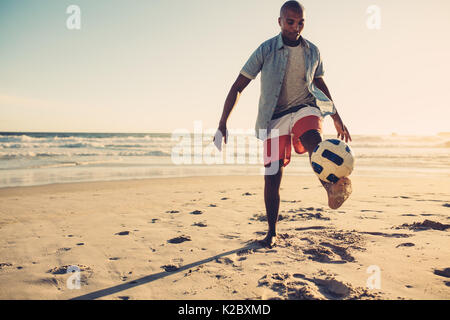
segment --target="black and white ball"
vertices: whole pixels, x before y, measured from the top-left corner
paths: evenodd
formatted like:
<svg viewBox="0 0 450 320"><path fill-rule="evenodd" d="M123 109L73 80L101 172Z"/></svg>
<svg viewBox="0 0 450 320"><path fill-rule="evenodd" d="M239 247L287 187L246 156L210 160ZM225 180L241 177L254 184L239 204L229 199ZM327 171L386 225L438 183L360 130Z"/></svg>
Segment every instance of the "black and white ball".
<svg viewBox="0 0 450 320"><path fill-rule="evenodd" d="M321 142L314 150L311 156L311 164L314 171L320 179L326 182L336 183L342 177L349 176L353 170L354 166L354 154L350 147L342 140L334 139L329 139Z"/></svg>

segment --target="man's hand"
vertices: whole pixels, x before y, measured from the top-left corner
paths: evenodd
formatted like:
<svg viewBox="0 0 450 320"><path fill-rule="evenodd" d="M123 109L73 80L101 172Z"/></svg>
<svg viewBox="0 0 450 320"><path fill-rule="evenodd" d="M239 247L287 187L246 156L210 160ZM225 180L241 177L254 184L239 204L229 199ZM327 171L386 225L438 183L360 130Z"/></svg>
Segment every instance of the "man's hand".
<svg viewBox="0 0 450 320"><path fill-rule="evenodd" d="M218 131L220 131L222 135L222 136L224 139L225 145L227 142L227 138L228 134L227 129L226 122L220 122L219 124ZM214 137L213 141L215 141L216 137Z"/></svg>
<svg viewBox="0 0 450 320"><path fill-rule="evenodd" d="M337 131L337 137L342 140L346 139L345 140L345 142L352 141L349 131L343 123L337 111L336 112L335 114L331 116L334 122L335 127ZM326 85L322 77L319 77L314 79L314 83L318 89L320 89L332 102L332 98Z"/></svg>
<svg viewBox="0 0 450 320"><path fill-rule="evenodd" d="M229 92L225 101L224 107L221 119L220 119L218 131L222 132L222 136L224 139L226 145L228 139L226 122L232 110L236 104L242 92L252 80L239 73L237 78L233 84ZM216 142L214 137L213 141Z"/></svg>
<svg viewBox="0 0 450 320"><path fill-rule="evenodd" d="M346 144L348 141L352 141L350 134L346 126L344 125L342 120L337 112L336 113L336 114L332 116L337 133L337 137L342 140L345 140Z"/></svg>

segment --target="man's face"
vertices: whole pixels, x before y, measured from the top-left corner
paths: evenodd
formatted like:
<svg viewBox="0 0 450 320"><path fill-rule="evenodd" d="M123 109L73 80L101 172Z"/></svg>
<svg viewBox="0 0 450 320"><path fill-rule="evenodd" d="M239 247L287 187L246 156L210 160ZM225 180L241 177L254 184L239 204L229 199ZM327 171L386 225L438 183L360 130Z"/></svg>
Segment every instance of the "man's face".
<svg viewBox="0 0 450 320"><path fill-rule="evenodd" d="M303 12L298 12L291 10L285 10L281 15L278 20L281 30L282 35L289 40L294 41L298 40L303 29L304 25L304 16Z"/></svg>

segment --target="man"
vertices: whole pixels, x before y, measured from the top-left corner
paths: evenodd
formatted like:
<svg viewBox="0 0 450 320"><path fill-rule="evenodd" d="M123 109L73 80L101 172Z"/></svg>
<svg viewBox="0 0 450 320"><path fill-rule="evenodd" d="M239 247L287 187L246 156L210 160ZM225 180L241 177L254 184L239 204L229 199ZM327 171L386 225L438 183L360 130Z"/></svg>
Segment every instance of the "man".
<svg viewBox="0 0 450 320"><path fill-rule="evenodd" d="M290 161L292 143L296 152L300 154L308 152L310 157L315 147L321 142L322 120L327 115L331 115L339 138L348 142L351 138L349 131L343 123L333 103L328 89L323 79L323 66L319 51L315 45L300 36L305 23L303 6L296 1L287 1L281 8L278 22L281 29L280 34L262 43L254 52L242 69L227 96L218 129L227 142L227 131L226 122L244 89L261 71L261 94L256 125L256 136L264 141L264 164L266 168L264 195L268 225L267 237L260 241L262 245L272 247L276 241L276 229L280 200L279 191L283 169ZM320 180L327 193L329 206L333 209L339 208L352 192L350 179L342 177L338 182L331 184Z"/></svg>

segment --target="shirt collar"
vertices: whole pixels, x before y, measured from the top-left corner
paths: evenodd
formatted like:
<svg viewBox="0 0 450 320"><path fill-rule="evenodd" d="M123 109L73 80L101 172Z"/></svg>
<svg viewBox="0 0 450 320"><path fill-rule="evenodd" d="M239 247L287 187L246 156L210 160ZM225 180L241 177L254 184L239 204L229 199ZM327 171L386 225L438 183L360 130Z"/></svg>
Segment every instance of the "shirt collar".
<svg viewBox="0 0 450 320"><path fill-rule="evenodd" d="M277 48L278 50L284 48L284 44L282 38L281 31L277 37ZM304 47L308 48L309 50L309 45L305 39L301 36L300 37L300 44Z"/></svg>

